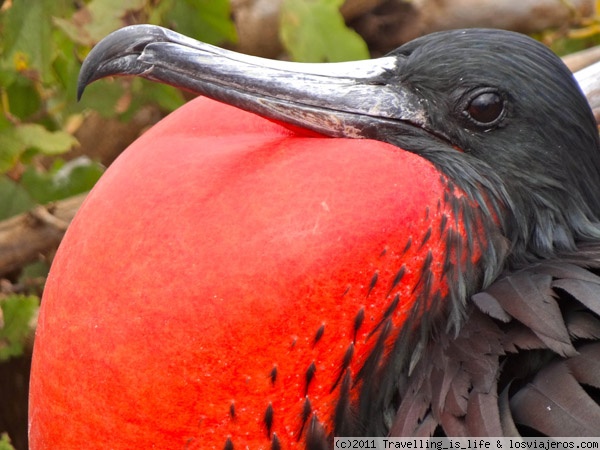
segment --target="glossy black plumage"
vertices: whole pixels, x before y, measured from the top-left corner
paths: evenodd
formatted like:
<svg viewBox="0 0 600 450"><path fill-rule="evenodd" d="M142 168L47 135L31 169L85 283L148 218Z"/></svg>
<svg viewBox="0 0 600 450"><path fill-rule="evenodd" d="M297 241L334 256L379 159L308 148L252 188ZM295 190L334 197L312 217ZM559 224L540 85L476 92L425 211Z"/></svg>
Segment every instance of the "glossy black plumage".
<svg viewBox="0 0 600 450"><path fill-rule="evenodd" d="M394 332L384 313L372 355L355 377L363 383L358 405L350 405L346 396L355 380L342 366L337 382L342 386L333 429L338 434L411 436L415 435L490 436L540 435L573 436L600 435L600 146L595 118L569 70L546 47L524 36L499 30L460 30L429 35L409 43L372 64L378 69L361 76L335 74L357 90L337 89L332 80L331 92L340 94L338 110L335 95L327 98L291 83L252 85L235 72L223 81L202 73L202 66L188 57L191 51L214 53L160 28L128 29L100 44L82 70L80 93L87 83L106 75L133 74L177 85L260 114L334 136L367 137L391 143L431 160L451 181L445 202L451 205L467 231L464 237L442 222L447 248L465 256L465 265L457 266L448 258L444 269L451 291L443 296L427 285L429 266L423 264L419 305L434 305L435 314L414 310L412 323L397 333L393 349L384 348L385 337ZM328 448L329 437L306 402L301 424L309 450ZM307 76L315 86L327 80L319 70ZM453 183L468 194L468 199L452 195ZM480 259L473 259L471 254L478 245L484 249ZM380 93L385 100L374 109L372 99ZM307 368L305 384L311 383L315 371ZM354 328L359 328L365 316L358 311ZM404 272L399 268L395 283L400 283ZM406 246L427 244L409 241ZM371 288L378 281L374 273ZM169 54L176 47L181 53Z"/></svg>
<svg viewBox="0 0 600 450"><path fill-rule="evenodd" d="M465 324L456 338L442 334L428 344L427 357L422 358L408 381L398 412L391 424L391 434L427 436L431 433L443 433L456 436L514 436L518 435L581 436L598 435L600 419L599 394L600 373L593 369L599 362L600 320L598 314L600 278L580 266L549 260L503 276L485 291L474 296ZM588 300L596 311L590 309L562 289L566 283L574 290L591 288L592 296Z"/></svg>

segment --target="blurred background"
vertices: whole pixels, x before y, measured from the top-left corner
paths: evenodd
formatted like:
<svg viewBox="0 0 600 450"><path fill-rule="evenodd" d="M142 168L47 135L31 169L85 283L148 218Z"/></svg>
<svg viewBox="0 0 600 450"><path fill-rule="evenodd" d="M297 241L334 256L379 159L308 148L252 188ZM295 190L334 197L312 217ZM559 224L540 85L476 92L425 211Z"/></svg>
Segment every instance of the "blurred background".
<svg viewBox="0 0 600 450"><path fill-rule="evenodd" d="M27 449L27 393L30 361L37 314L47 273L60 239L87 192L116 157L143 132L191 97L187 93L139 79L104 80L88 87L82 102L76 102L76 83L81 62L94 44L112 31L129 24L150 23L165 26L195 38L241 52L271 58L310 62L354 60L380 56L417 36L444 29L471 27L504 28L526 33L547 44L561 56L600 45L600 2L589 0L128 0L0 0L0 450ZM568 60L573 71L599 58L593 50Z"/></svg>

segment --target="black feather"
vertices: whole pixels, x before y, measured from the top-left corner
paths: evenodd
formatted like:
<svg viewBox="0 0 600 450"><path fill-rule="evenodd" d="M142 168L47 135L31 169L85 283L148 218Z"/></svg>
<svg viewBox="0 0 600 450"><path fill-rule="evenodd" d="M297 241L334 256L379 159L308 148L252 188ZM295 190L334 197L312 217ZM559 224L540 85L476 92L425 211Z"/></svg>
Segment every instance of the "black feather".
<svg viewBox="0 0 600 450"><path fill-rule="evenodd" d="M308 421L311 416L312 412L312 406L308 397L306 397L303 406L301 417L301 425L298 434L298 440L300 440L303 436L303 432Z"/></svg>
<svg viewBox="0 0 600 450"><path fill-rule="evenodd" d="M271 450L281 450L281 444L276 434L277 433L273 433L271 441Z"/></svg>
<svg viewBox="0 0 600 450"><path fill-rule="evenodd" d="M338 398L335 409L334 418L334 432L336 436L351 436L356 433L358 425L357 425L354 414L351 407L351 403L350 390L352 386L352 380L351 371L347 369L343 377Z"/></svg>
<svg viewBox="0 0 600 450"><path fill-rule="evenodd" d="M600 314L600 300L598 297L598 293L600 289L600 284L594 283L587 281L572 279L562 279L554 282L553 286L561 289L568 293L596 314Z"/></svg>
<svg viewBox="0 0 600 450"><path fill-rule="evenodd" d="M485 393L477 392L470 396L468 402L467 413L465 417L465 424L470 436L501 436L503 432L499 415L498 396L496 392Z"/></svg>
<svg viewBox="0 0 600 450"><path fill-rule="evenodd" d="M319 328L315 334L315 336L313 342L313 346L317 344L322 337L325 331L325 324L322 324Z"/></svg>
<svg viewBox="0 0 600 450"><path fill-rule="evenodd" d="M403 266L399 269L394 278L387 294L389 296L394 289L398 286L405 274L406 270L406 265L401 265Z"/></svg>
<svg viewBox="0 0 600 450"><path fill-rule="evenodd" d="M369 286L368 291L366 296L368 297L373 289L377 283L379 275L379 274L376 270L372 277Z"/></svg>
<svg viewBox="0 0 600 450"><path fill-rule="evenodd" d="M306 433L306 450L328 450L330 446L329 440L326 432L324 427L318 420L316 415L313 415L307 430Z"/></svg>
<svg viewBox="0 0 600 450"><path fill-rule="evenodd" d="M264 422L266 430L267 437L270 437L271 435L272 428L274 416L274 411L273 407L271 403L270 402L265 411L264 418Z"/></svg>
<svg viewBox="0 0 600 450"><path fill-rule="evenodd" d="M567 365L564 361L556 361L538 372L532 382L521 389L511 398L511 407L516 422L538 430L548 436L557 436L556 431L561 430L561 436L600 436L600 406L587 395L574 377L569 372Z"/></svg>
<svg viewBox="0 0 600 450"><path fill-rule="evenodd" d="M358 331L361 327L364 321L365 317L365 311L364 307L359 310L354 319L353 328L353 342L356 342L357 333Z"/></svg>
<svg viewBox="0 0 600 450"><path fill-rule="evenodd" d="M584 385L591 386L600 390L600 345L599 341L594 343L585 345L579 348L579 355L576 356L567 360L566 363L571 373L578 382Z"/></svg>
<svg viewBox="0 0 600 450"><path fill-rule="evenodd" d="M334 391L342 377L347 371L347 369L351 362L354 355L354 343L350 343L344 355L339 371L338 375L331 388L330 392Z"/></svg>
<svg viewBox="0 0 600 450"><path fill-rule="evenodd" d="M487 290L486 294L492 296L497 301L504 311L528 327L550 348L559 354L572 356L577 353L572 345L559 307L552 295L552 278L547 275L524 272L506 277L498 281Z"/></svg>

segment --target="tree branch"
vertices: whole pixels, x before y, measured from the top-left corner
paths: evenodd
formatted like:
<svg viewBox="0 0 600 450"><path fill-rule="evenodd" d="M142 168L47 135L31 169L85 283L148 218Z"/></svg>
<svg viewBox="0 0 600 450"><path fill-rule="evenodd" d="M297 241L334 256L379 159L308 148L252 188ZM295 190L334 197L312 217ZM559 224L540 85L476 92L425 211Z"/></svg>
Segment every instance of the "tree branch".
<svg viewBox="0 0 600 450"><path fill-rule="evenodd" d="M600 61L576 72L574 75L577 80L591 107L597 122L600 124Z"/></svg>
<svg viewBox="0 0 600 450"><path fill-rule="evenodd" d="M70 198L44 206L38 206L29 212L8 219L0 223L0 276L3 276L28 264L37 260L41 254L49 253L57 248L68 226L87 194L81 194Z"/></svg>

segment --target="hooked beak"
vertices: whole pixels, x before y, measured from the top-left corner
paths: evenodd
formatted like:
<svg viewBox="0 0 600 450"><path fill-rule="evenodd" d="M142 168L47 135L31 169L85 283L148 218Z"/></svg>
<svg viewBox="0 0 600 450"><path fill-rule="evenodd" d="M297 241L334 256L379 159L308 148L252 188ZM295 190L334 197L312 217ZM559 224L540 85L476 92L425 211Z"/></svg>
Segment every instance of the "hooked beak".
<svg viewBox="0 0 600 450"><path fill-rule="evenodd" d="M372 138L385 141L386 130L396 129L400 123L411 127L425 128L427 117L424 107L417 96L406 88L387 83L403 64L402 56L387 56L377 59L351 62L312 64L278 61L244 55L200 42L164 28L150 25L136 25L121 29L109 35L94 47L84 62L79 76L78 93L79 99L86 86L96 80L109 76L135 75L191 91L263 116L335 137Z"/></svg>

